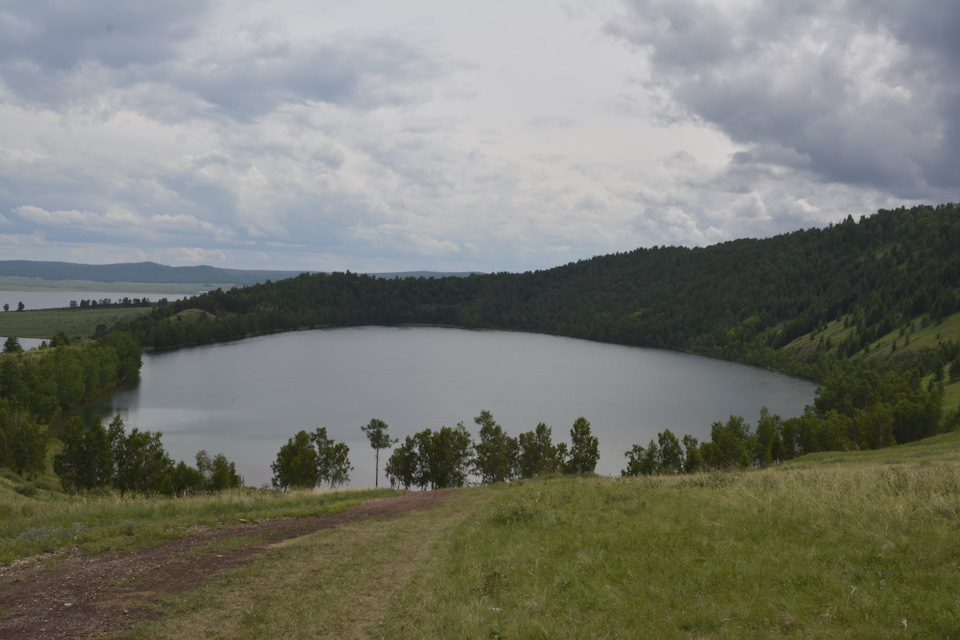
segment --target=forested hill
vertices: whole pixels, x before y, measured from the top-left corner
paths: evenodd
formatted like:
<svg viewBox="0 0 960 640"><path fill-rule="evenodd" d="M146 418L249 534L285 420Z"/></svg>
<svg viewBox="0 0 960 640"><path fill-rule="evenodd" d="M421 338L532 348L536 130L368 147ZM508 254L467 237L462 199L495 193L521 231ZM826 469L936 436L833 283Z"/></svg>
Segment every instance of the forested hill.
<svg viewBox="0 0 960 640"><path fill-rule="evenodd" d="M767 239L743 239L703 248L655 247L589 259L544 271L437 278L382 279L349 273L317 274L226 291L217 291L163 308L131 328L143 346L160 348L204 343L291 329L371 324L388 325L422 323L541 332L624 344L672 348L769 366L814 377L822 377L825 359L855 357L884 335L911 325L914 320L932 324L960 311L960 206L952 204L880 212L821 229L803 230ZM801 351L783 348L800 336L814 335L841 322L845 330L835 343ZM952 357L949 343L943 353L916 353L914 359L930 370L935 357Z"/></svg>

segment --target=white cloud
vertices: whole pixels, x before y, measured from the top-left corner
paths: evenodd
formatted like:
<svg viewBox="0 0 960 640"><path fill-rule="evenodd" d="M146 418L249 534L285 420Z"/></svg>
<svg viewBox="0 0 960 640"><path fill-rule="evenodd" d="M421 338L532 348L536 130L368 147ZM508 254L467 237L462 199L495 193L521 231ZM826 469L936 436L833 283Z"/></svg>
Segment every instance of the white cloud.
<svg viewBox="0 0 960 640"><path fill-rule="evenodd" d="M24 205L13 210L22 219L42 225L78 227L93 224L103 223L104 218L98 214L73 210L69 211L47 211L41 208L30 205Z"/></svg>

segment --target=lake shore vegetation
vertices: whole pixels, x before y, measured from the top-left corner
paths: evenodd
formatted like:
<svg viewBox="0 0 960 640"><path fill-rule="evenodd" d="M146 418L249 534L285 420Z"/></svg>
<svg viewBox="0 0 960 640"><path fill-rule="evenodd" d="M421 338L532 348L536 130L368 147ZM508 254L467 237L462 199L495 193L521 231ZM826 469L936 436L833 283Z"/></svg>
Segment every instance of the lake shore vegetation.
<svg viewBox="0 0 960 640"><path fill-rule="evenodd" d="M728 420L711 424L711 440L700 443L688 434L683 436L683 451L679 439L668 429L662 432L645 447L639 443L626 452L627 464L620 474L624 476L668 474L767 466L817 452L879 449L901 443L913 442L960 428L960 412L943 415L943 381L931 380L924 384L916 370L899 373L890 366L880 367L861 365L837 367L817 390L813 404L800 416L783 418L762 407L755 430L740 416L730 416Z"/></svg>
<svg viewBox="0 0 960 640"><path fill-rule="evenodd" d="M599 457L597 437L591 434L589 421L582 417L578 418L571 429L571 448L565 443L552 444L552 427L540 422L534 430L512 437L497 423L490 411L483 409L473 422L480 428L476 442L462 422L454 428L444 426L437 430L426 429L406 438L400 446L394 449L385 467L385 473L392 487L402 488L439 489L466 487L474 480L477 484L488 485L552 474L593 474Z"/></svg>

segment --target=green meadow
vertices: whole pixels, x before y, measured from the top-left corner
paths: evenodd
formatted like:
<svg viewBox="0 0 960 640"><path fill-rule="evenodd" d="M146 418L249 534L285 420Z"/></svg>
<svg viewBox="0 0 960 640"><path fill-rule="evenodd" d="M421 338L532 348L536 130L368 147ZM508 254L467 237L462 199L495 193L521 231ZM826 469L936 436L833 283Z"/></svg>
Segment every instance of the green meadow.
<svg viewBox="0 0 960 640"><path fill-rule="evenodd" d="M199 588L163 600L156 620L141 622L127 636L134 638L837 638L958 638L960 627L960 433L956 432L879 451L816 454L762 470L632 478L556 477L456 490L436 507L379 520L357 522L278 543L244 567L221 572ZM218 526L246 518L312 515L346 507L371 496L361 493L235 492L216 497L146 499L109 496L68 498L52 490L50 476L29 484L9 474L0 478L0 546L3 561L78 545L85 554L152 543L189 532L191 523Z"/></svg>
<svg viewBox="0 0 960 640"><path fill-rule="evenodd" d="M90 337L101 324L108 329L116 325L150 313L154 307L129 307L81 309L62 308L0 312L0 335L27 338L50 339L62 330L68 337Z"/></svg>

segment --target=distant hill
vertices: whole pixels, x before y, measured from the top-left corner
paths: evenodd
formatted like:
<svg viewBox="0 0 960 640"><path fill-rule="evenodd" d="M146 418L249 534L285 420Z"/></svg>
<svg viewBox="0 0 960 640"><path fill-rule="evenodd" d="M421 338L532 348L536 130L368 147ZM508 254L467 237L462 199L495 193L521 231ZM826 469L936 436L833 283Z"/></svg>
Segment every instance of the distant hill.
<svg viewBox="0 0 960 640"><path fill-rule="evenodd" d="M225 285L244 286L296 277L306 271L224 269L210 266L168 266L150 262L95 265L65 262L54 262L19 260L0 261L0 276L9 276L35 278L46 280L81 280L108 283L120 282ZM444 273L421 271L370 274L377 277L388 278L463 276L469 273Z"/></svg>

